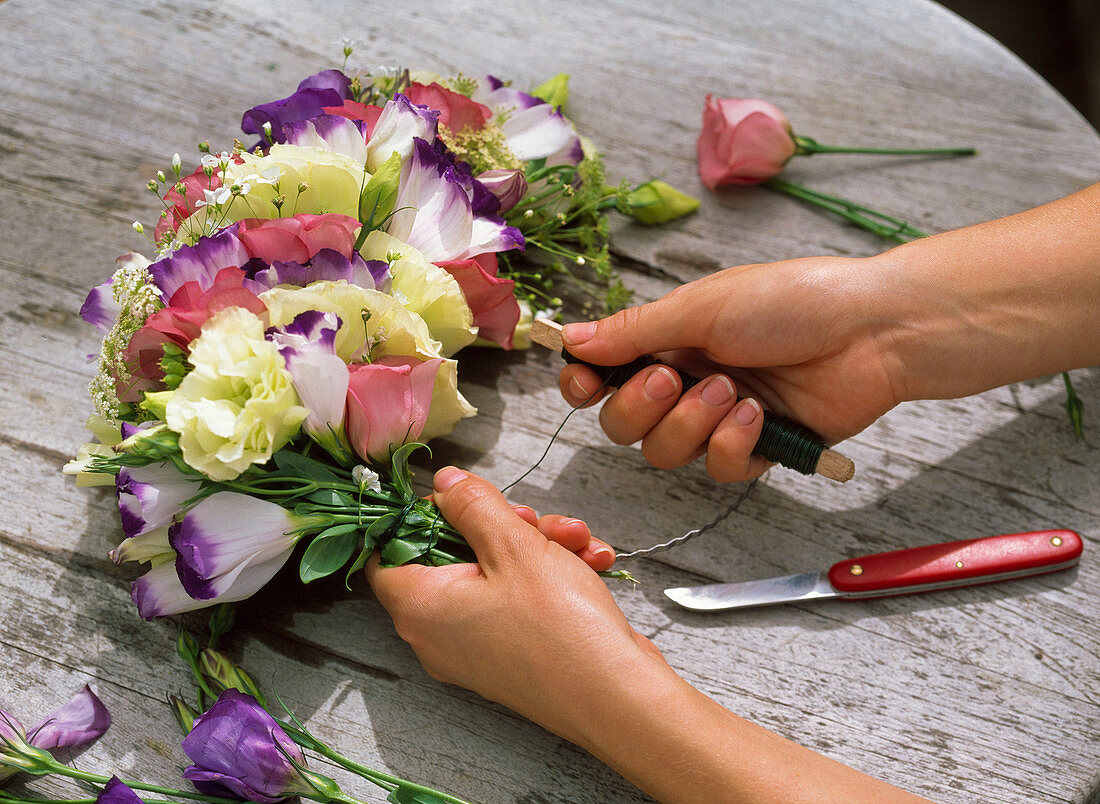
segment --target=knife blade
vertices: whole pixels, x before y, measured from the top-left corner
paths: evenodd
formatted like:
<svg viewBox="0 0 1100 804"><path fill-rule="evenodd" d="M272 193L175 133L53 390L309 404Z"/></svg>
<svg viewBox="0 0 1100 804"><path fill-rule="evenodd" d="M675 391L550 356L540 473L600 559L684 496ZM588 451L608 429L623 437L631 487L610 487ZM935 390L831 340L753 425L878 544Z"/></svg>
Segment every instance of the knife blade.
<svg viewBox="0 0 1100 804"><path fill-rule="evenodd" d="M1001 535L909 548L843 560L824 570L759 580L665 589L666 596L685 608L700 611L718 611L746 607L830 598L850 600L913 594L1028 577L1068 569L1078 563L1083 547L1081 537L1072 530L1047 530Z"/></svg>

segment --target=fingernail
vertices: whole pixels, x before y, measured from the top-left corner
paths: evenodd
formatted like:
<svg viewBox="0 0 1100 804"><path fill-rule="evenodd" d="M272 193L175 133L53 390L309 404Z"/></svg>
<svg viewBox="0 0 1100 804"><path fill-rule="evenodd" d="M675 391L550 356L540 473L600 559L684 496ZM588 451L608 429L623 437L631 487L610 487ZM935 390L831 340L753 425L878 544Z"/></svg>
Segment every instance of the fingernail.
<svg viewBox="0 0 1100 804"><path fill-rule="evenodd" d="M537 518L537 513L534 509L526 505L518 504L513 506L513 508L518 514L521 510L528 511Z"/></svg>
<svg viewBox="0 0 1100 804"><path fill-rule="evenodd" d="M434 489L441 492L445 491L466 477L468 473L455 467L445 467L436 473L433 481Z"/></svg>
<svg viewBox="0 0 1100 804"><path fill-rule="evenodd" d="M666 399L676 391L676 382L669 370L659 366L645 379L644 388L646 396L652 400L659 401Z"/></svg>
<svg viewBox="0 0 1100 804"><path fill-rule="evenodd" d="M572 394L577 398L584 399L590 396L591 392L587 391L581 383L575 377L570 379L569 387Z"/></svg>
<svg viewBox="0 0 1100 804"><path fill-rule="evenodd" d="M568 345L574 346L582 344L589 340L595 335L597 328L597 322L581 322L566 325L563 327L562 334L563 341Z"/></svg>
<svg viewBox="0 0 1100 804"><path fill-rule="evenodd" d="M702 391L700 397L705 404L714 407L719 407L725 404L733 397L734 391L733 385L729 379L723 375L717 375L708 382Z"/></svg>
<svg viewBox="0 0 1100 804"><path fill-rule="evenodd" d="M583 521L575 518L570 518L570 519L563 520L561 524L565 526L569 526L575 524L585 524Z"/></svg>
<svg viewBox="0 0 1100 804"><path fill-rule="evenodd" d="M595 556L613 555L614 551L609 547L601 545L594 545L590 544L588 548L588 552Z"/></svg>
<svg viewBox="0 0 1100 804"><path fill-rule="evenodd" d="M755 399L749 398L745 398L739 402L734 411L734 417L738 424L745 426L751 425L762 411L760 404Z"/></svg>

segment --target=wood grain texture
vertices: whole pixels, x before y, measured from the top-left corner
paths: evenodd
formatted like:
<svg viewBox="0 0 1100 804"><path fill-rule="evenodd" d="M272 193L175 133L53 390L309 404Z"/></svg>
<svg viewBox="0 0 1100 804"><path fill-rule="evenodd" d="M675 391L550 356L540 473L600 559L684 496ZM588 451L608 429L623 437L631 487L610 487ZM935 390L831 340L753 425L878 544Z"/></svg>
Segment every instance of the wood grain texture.
<svg viewBox="0 0 1100 804"><path fill-rule="evenodd" d="M572 74L569 113L604 152L611 179L657 177L703 198L699 213L658 230L616 222L614 246L640 302L723 266L816 254L870 255L882 247L869 236L760 187L706 193L695 176L694 142L705 94L766 97L786 110L798 132L835 144L979 147L980 155L966 161L820 156L791 163L789 179L872 204L933 232L1008 214L1071 192L1100 178L1100 137L1016 57L942 8L923 0L868 0L847 4L707 0L647 7L625 2L404 3L175 0L129 4L104 0L5 0L0 6L0 457L0 706L33 721L90 680L116 716L111 733L76 759L83 768L111 768L149 781L173 779L183 760L162 695L188 684L173 656L174 625L138 621L128 597L129 572L105 561L119 528L111 494L74 488L58 469L82 440L96 334L78 320L84 293L109 275L115 255L144 246L128 226L157 214L144 183L177 151L193 166L197 141L230 144L244 108L288 94L303 76L338 63L341 37L360 41L351 67L406 64L447 72L496 73L528 87L559 71ZM1100 796L1100 661L1098 654L1100 493L1095 411L1100 409L1100 371L1074 375L1092 419L1088 443L1074 442L1063 417L1061 380L1047 378L958 401L905 404L843 447L860 469L845 486L773 469L726 523L692 542L629 567L644 583L612 589L634 626L653 638L679 672L729 708L815 749L938 801L1085 802ZM352 593L327 580L304 589L283 578L245 604L228 646L263 683L269 680L319 734L361 760L483 802L642 802L648 798L575 748L501 708L429 680L362 583ZM1087 543L1081 566L1069 573L919 597L796 605L712 615L677 610L660 592L668 586L769 576L823 567L842 557L958 538L1059 526L1079 530ZM514 499L589 519L597 533L625 550L649 546L704 522L744 488L712 483L699 466L659 473L635 449L610 446L589 411L572 418L542 467L511 492ZM504 485L533 463L567 410L556 390L556 356L471 350L462 356L462 389L482 412L437 446L433 465L460 463ZM71 796L72 787L40 780L33 790Z"/></svg>

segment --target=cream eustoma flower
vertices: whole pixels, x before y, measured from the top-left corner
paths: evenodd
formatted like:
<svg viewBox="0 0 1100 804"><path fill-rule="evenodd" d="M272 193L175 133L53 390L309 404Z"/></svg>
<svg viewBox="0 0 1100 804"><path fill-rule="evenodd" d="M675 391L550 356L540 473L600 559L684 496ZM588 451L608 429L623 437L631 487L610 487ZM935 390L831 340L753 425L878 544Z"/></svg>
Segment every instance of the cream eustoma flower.
<svg viewBox="0 0 1100 804"><path fill-rule="evenodd" d="M432 336L442 344L441 351L442 356L450 356L475 340L477 329L473 324L473 315L458 283L451 274L428 261L421 252L408 244L380 230L374 230L367 237L360 251L364 259L388 261L390 255L401 255L390 266L392 290L406 308L417 314L425 321Z"/></svg>
<svg viewBox="0 0 1100 804"><path fill-rule="evenodd" d="M335 353L346 362L368 359L373 360L392 355L411 356L424 360L440 357L440 343L433 339L423 319L408 310L393 296L339 280L325 280L312 283L305 288L277 287L264 292L259 297L268 308L270 327L286 326L299 314L306 311L333 312L340 318L341 324L335 338Z"/></svg>
<svg viewBox="0 0 1100 804"><path fill-rule="evenodd" d="M248 190L223 208L218 226L246 218L272 218L301 213L336 213L358 218L359 197L363 186L370 177L363 163L345 154L315 146L274 144L266 156L246 152L241 154L242 163L228 165L223 172L223 187L231 187L235 184L248 183ZM277 196L284 197L281 208L272 203ZM276 182L269 183L276 169L280 173ZM257 175L268 180L251 182Z"/></svg>
<svg viewBox="0 0 1100 804"><path fill-rule="evenodd" d="M189 361L194 367L165 402L165 420L169 428L179 434L179 443L185 463L213 479L221 481L234 479L251 465L264 463L296 434L308 411L299 404L299 399L276 345L264 339L264 325L260 318L243 308L231 307L216 314L203 325L201 333L192 344Z"/></svg>
<svg viewBox="0 0 1100 804"><path fill-rule="evenodd" d="M458 362L452 359L444 359L440 365L436 375L428 418L418 440L425 442L450 433L460 419L475 416L478 410L464 398L457 388L457 376Z"/></svg>

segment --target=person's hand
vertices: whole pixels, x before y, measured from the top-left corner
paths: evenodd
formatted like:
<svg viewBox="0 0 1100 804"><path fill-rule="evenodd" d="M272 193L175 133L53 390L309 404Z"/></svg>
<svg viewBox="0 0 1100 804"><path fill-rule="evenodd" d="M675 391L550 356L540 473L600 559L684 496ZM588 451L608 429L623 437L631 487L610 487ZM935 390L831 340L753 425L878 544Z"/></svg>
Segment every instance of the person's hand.
<svg viewBox="0 0 1100 804"><path fill-rule="evenodd" d="M530 509L514 509L492 485L475 475L449 466L436 474L434 499L447 520L467 539L477 555L478 563L431 567L416 565L381 568L376 555L367 566L367 576L380 602L390 613L399 636L408 641L429 674L436 679L465 687L507 706L575 742L583 741L595 698L610 694L609 688L641 675L636 668L657 663L667 668L653 644L633 631L602 580L583 559L592 546L587 528L561 518L545 517L537 521ZM583 540L588 547L576 549Z"/></svg>
<svg viewBox="0 0 1100 804"><path fill-rule="evenodd" d="M675 371L658 365L645 369L609 395L600 413L600 423L611 441L625 445L641 440L644 457L660 469L687 464L705 453L707 471L718 481L742 481L761 474L769 465L763 457L750 455L762 428L761 404L808 427L832 444L860 431L902 400L897 365L890 348L891 321L876 308L870 259L813 258L731 268L683 286L652 303L625 310L601 321L566 325L562 334L567 349L582 360L601 365L625 364L644 354L653 354L695 376L706 377L680 398L681 382ZM593 404L608 394L596 374L585 366L569 365L559 375L562 395L571 405Z"/></svg>
<svg viewBox="0 0 1100 804"><path fill-rule="evenodd" d="M376 553L367 566L367 577L378 598L391 615L399 635L408 641L429 674L439 681L461 685L510 708L591 752L658 800L676 804L702 801L788 802L797 801L913 801L917 800L739 718L677 676L650 641L633 630L601 579L575 552L553 540L563 522L511 507L493 486L476 476L450 466L436 474L434 498L442 513L471 544L480 563L432 567L417 565L381 568Z"/></svg>

